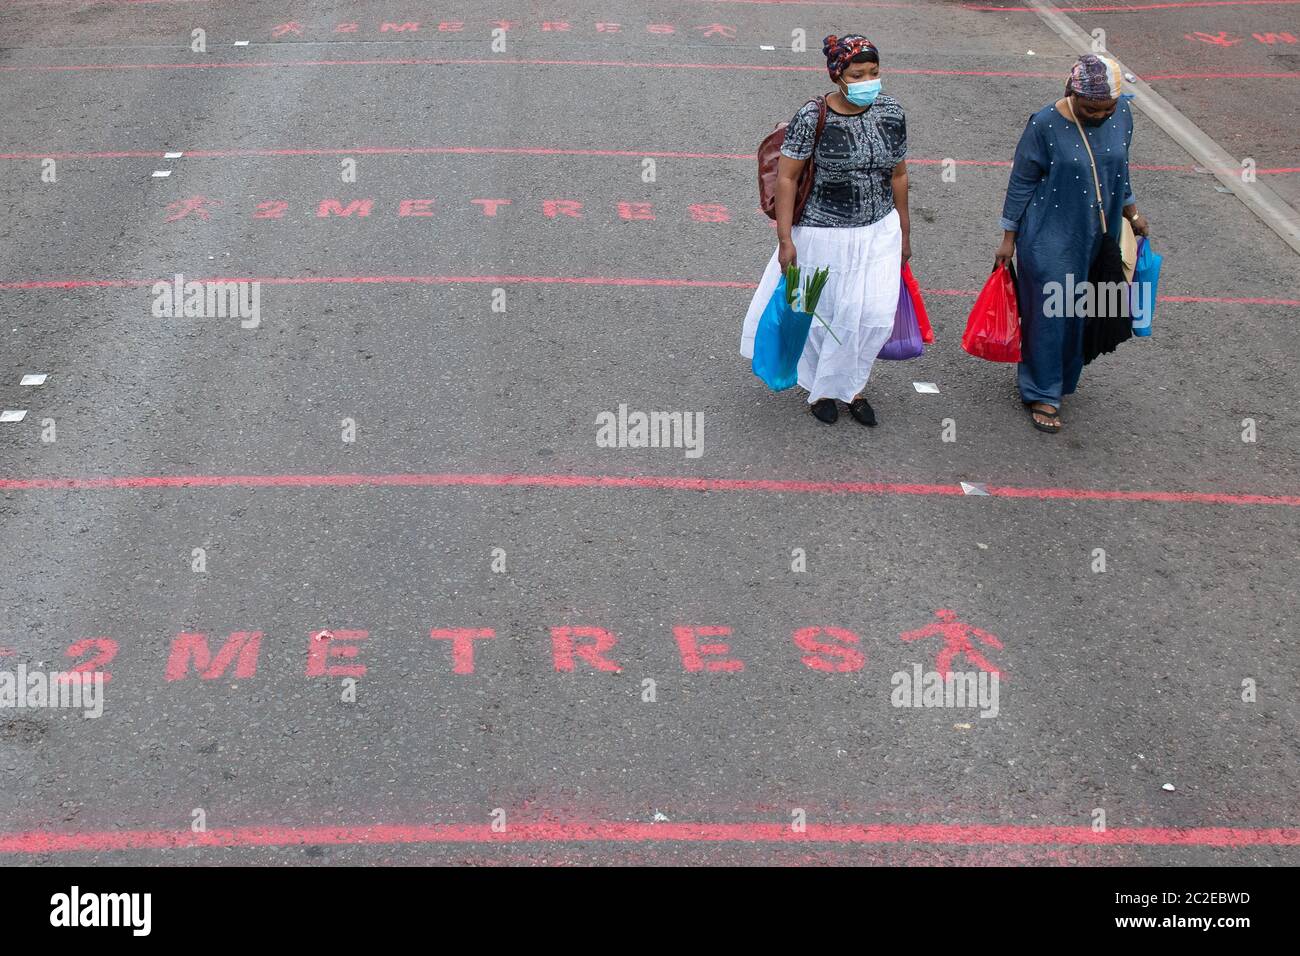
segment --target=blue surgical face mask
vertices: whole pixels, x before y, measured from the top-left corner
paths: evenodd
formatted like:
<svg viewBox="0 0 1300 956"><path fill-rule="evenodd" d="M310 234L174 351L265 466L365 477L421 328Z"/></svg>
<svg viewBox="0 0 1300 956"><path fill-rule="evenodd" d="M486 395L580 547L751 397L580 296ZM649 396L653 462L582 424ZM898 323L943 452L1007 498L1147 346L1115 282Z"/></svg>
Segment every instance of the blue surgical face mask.
<svg viewBox="0 0 1300 956"><path fill-rule="evenodd" d="M881 89L881 80L877 78L854 83L846 83L845 97L852 104L862 106L870 106L875 100Z"/></svg>

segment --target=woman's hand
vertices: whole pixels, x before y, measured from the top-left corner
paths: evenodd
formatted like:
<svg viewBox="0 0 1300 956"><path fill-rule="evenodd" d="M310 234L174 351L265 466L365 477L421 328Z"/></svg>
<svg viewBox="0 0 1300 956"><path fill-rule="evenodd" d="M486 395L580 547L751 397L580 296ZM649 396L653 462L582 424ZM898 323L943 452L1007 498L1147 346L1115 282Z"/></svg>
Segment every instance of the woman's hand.
<svg viewBox="0 0 1300 956"><path fill-rule="evenodd" d="M910 235L904 235L902 242L902 263L905 264L910 260L912 253L910 242Z"/></svg>
<svg viewBox="0 0 1300 956"><path fill-rule="evenodd" d="M1149 236L1149 224L1143 215L1139 213L1135 213L1130 220L1134 233L1139 236Z"/></svg>
<svg viewBox="0 0 1300 956"><path fill-rule="evenodd" d="M783 273L791 265L797 265L797 255L795 246L792 239L785 239L779 241L778 256L778 261Z"/></svg>
<svg viewBox="0 0 1300 956"><path fill-rule="evenodd" d="M1006 233L1001 243L995 253L995 266L1003 266L1008 265L1014 254L1014 233Z"/></svg>

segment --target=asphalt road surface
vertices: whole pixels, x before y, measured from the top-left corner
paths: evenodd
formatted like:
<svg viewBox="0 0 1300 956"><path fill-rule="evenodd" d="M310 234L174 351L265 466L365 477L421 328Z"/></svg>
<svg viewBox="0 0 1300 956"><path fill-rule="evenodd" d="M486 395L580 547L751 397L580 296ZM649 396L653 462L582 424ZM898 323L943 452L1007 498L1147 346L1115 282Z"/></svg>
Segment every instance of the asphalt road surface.
<svg viewBox="0 0 1300 956"><path fill-rule="evenodd" d="M50 707L0 710L0 854L6 863L1019 863L1292 865L1300 861L1297 751L1300 278L1297 255L1139 110L1132 154L1134 189L1165 263L1153 333L1088 367L1059 437L1034 432L1015 397L1012 368L976 360L959 348L965 317L991 265L1010 157L1028 115L1058 95L1075 54L1030 7L999 4L568 0L486 3L0 0L0 404L26 417L0 424L0 669L105 671L101 717ZM738 354L741 320L775 239L757 204L753 152L764 134L828 84L819 42L829 33L865 32L882 50L884 86L908 111L914 261L938 338L919 361L878 364L869 389L881 426L819 425L795 392L771 394ZM1102 3L1069 13L1213 138L1292 204L1300 202L1300 2ZM257 317L156 315L157 280L257 280ZM936 670L946 658L999 694L976 707L895 707L896 676ZM675 448L604 447L596 423L621 409L703 423Z"/></svg>

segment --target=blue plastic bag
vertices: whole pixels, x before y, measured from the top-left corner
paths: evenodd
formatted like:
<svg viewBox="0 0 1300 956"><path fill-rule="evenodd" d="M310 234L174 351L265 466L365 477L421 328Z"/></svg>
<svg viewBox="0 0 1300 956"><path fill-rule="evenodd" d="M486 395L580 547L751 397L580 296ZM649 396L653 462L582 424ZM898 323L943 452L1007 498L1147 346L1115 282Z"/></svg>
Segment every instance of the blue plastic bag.
<svg viewBox="0 0 1300 956"><path fill-rule="evenodd" d="M879 353L878 358L884 360L907 360L919 357L923 354L923 339L919 323L910 292L904 279L900 276L901 287L891 336Z"/></svg>
<svg viewBox="0 0 1300 956"><path fill-rule="evenodd" d="M783 274L760 319L755 335L752 369L773 391L786 390L797 383L797 367L805 345L813 318L812 314L795 310L787 304L785 279Z"/></svg>
<svg viewBox="0 0 1300 956"><path fill-rule="evenodd" d="M1152 334L1151 327L1157 295L1158 280L1162 265L1163 257L1153 252L1146 236L1139 239L1138 253L1130 291L1130 313L1132 317L1132 329L1135 336L1148 336Z"/></svg>

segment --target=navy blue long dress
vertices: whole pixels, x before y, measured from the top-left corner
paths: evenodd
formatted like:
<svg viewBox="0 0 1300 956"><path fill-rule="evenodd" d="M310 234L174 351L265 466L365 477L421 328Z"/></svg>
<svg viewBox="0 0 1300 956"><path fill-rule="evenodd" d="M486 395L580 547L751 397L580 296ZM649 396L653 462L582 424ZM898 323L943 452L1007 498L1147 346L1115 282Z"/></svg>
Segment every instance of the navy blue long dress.
<svg viewBox="0 0 1300 956"><path fill-rule="evenodd" d="M1031 116L1017 147L1002 214L1001 228L1017 232L1015 241L1022 328L1022 360L1018 368L1018 382L1022 400L1059 406L1062 395L1074 393L1083 365L1083 316L1047 317L1044 307L1052 283L1060 283L1061 296L1068 293L1070 278L1077 287L1087 281L1090 264L1100 248L1102 233L1090 163L1077 126L1051 104ZM1128 159L1134 124L1128 100L1121 98L1113 115L1097 127L1083 126L1097 164L1108 230L1118 240L1123 208L1136 202L1131 190Z"/></svg>

